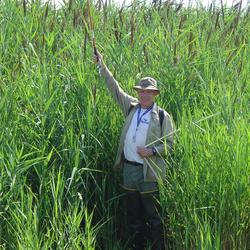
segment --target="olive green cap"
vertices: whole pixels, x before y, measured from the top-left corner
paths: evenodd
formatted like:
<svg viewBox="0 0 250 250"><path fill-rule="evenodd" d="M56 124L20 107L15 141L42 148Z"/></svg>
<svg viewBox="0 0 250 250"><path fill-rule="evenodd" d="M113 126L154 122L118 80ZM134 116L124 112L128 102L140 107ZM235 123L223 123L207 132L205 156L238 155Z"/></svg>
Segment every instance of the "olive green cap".
<svg viewBox="0 0 250 250"><path fill-rule="evenodd" d="M153 90L159 92L161 91L157 88L157 81L151 77L145 77L141 79L138 84L133 87L136 90L142 89L149 90Z"/></svg>

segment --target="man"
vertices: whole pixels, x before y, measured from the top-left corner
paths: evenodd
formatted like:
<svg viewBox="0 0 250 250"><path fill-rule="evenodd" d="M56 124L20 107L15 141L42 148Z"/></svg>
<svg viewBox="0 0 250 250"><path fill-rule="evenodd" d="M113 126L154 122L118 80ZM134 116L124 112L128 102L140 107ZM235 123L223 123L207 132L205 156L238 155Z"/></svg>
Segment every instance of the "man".
<svg viewBox="0 0 250 250"><path fill-rule="evenodd" d="M172 147L173 143L173 125L170 117L168 113L156 105L155 98L160 92L157 86L157 81L150 77L143 78L134 88L137 91L138 99L131 96L125 93L103 62L103 56L98 52L93 57L94 62L98 65L101 76L105 78L107 87L112 96L121 109L126 118L124 126L121 134L117 155L114 166L115 169L122 169L123 173L123 188L127 191L125 196L127 209L128 225L131 239L131 249L145 249L146 241L144 237L147 223L149 226L147 238L151 245L151 249L164 249L164 244L163 225L161 217L159 203L156 198L158 195L158 182L165 178L166 170L166 164L163 157Z"/></svg>

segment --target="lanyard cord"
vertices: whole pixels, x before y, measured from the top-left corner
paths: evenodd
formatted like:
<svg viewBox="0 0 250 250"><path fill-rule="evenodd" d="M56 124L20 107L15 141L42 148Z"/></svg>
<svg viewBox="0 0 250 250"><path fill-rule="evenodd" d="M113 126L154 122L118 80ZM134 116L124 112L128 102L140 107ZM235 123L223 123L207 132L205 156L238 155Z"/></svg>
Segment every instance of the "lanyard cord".
<svg viewBox="0 0 250 250"><path fill-rule="evenodd" d="M138 111L137 116L137 129L139 126L141 121L143 116L144 116L149 112L151 111L154 105L154 102L148 109L147 108L145 112L144 110L144 113L140 116L141 111L141 107L140 105Z"/></svg>

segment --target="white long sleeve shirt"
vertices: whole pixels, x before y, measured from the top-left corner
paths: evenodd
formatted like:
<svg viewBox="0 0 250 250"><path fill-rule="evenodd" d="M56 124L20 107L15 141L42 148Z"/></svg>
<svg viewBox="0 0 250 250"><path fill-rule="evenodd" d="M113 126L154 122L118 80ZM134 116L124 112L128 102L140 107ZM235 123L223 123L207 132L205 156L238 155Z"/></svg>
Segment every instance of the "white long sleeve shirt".
<svg viewBox="0 0 250 250"><path fill-rule="evenodd" d="M140 116L142 116L142 118L138 127L137 128L137 123L139 108L135 112L128 130L125 138L124 147L124 154L126 159L130 161L134 161L143 164L143 159L137 152L137 147L144 147L146 143L146 139L149 125L151 117L151 112L152 108L147 114L143 115L146 110L147 109L141 109Z"/></svg>

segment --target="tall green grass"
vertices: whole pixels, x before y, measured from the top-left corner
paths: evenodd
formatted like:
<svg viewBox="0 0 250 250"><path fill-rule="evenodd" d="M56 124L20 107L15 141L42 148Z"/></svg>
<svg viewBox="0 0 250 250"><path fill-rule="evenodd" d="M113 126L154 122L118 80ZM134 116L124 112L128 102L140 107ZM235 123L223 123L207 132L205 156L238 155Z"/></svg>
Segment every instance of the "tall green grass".
<svg viewBox="0 0 250 250"><path fill-rule="evenodd" d="M123 121L122 115L111 99L92 62L92 50L85 2L73 1L58 11L47 5L41 6L39 1L29 4L24 1L0 1L0 183L0 249L127 249L119 240L126 229L122 217L122 205L119 184L120 176L113 173L112 166ZM208 10L201 6L196 8L181 8L166 2L153 7L135 3L130 7L103 6L99 4L92 8L98 48L104 55L105 61L125 90L134 95L132 87L142 76L151 75L159 81L161 94L156 101L173 115L176 126L174 153L168 161L167 180L162 183L160 201L164 210L165 231L172 249L249 249L250 216L249 163L249 109L250 29L249 10L243 10L238 7L221 9L212 5Z"/></svg>

